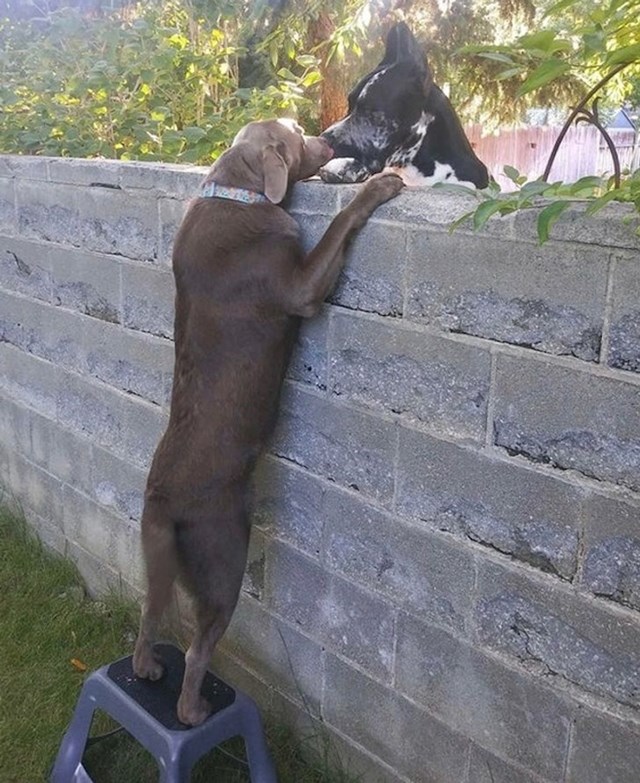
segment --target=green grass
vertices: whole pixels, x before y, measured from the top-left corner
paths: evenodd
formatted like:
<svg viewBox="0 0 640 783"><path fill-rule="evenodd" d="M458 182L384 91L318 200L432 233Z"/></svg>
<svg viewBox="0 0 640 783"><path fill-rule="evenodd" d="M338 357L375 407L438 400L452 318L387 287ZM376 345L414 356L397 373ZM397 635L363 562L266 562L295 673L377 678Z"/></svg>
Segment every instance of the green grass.
<svg viewBox="0 0 640 783"><path fill-rule="evenodd" d="M97 603L86 598L79 576L71 563L46 551L28 532L24 522L0 505L0 758L2 762L0 783L40 783L46 781L61 738L75 706L85 675L72 661L81 662L90 671L131 651L136 625L136 610L131 604L113 597ZM320 726L317 736L301 739L267 719L267 735L277 764L279 783L354 783L357 779L344 770ZM128 734L121 732L91 745L85 755L85 767L96 783L155 783L159 777L154 760ZM194 770L191 783L244 783L249 780L242 741L233 740L200 761ZM96 719L93 733L107 731L115 726L105 715Z"/></svg>

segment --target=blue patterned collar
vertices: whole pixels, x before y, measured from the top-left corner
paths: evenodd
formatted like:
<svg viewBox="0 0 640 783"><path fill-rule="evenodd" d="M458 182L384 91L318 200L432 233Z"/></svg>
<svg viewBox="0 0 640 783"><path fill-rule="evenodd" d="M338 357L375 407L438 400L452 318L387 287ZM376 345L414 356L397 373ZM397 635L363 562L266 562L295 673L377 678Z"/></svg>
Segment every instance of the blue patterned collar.
<svg viewBox="0 0 640 783"><path fill-rule="evenodd" d="M241 188L223 186L213 182L208 182L203 185L201 191L201 197L208 198L219 198L237 201L245 204L268 203L269 199L264 194Z"/></svg>

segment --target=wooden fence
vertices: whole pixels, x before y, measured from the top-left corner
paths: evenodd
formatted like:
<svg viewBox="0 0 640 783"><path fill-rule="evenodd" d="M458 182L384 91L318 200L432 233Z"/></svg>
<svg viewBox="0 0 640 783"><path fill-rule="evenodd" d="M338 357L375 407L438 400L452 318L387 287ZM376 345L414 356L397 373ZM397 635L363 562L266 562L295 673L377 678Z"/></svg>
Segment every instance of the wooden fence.
<svg viewBox="0 0 640 783"><path fill-rule="evenodd" d="M502 174L504 165L511 165L531 179L542 174L554 143L560 131L559 127L540 126L517 129L502 129L497 134L483 136L481 125L466 126L466 132L476 153L485 164L504 190L513 190L513 184ZM582 124L570 128L561 146L548 181L574 182L584 176L609 174L613 173L612 160L604 139L595 127ZM636 131L625 129L610 129L610 134L619 154L622 169L640 166Z"/></svg>

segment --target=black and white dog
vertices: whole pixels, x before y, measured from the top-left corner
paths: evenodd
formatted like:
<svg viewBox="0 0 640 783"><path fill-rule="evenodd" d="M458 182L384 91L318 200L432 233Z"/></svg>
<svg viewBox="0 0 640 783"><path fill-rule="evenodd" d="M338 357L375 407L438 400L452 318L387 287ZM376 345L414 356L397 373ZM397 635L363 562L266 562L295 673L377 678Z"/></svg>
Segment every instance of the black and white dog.
<svg viewBox="0 0 640 783"><path fill-rule="evenodd" d="M462 184L479 189L487 187L489 180L487 168L477 157L449 100L435 83L425 57L407 25L402 22L395 25L388 33L384 58L376 68L359 82L348 96L348 115L321 133L334 150L334 158L319 172L324 181L334 183L359 182L388 167L400 169L399 173L409 185L430 185L443 181Z"/></svg>

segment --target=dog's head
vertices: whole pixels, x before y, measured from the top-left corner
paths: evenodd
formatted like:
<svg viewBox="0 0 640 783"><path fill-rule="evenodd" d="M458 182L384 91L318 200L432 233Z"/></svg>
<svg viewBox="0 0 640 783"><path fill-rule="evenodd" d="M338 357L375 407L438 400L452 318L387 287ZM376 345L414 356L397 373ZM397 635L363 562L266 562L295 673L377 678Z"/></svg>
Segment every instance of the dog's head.
<svg viewBox="0 0 640 783"><path fill-rule="evenodd" d="M334 159L320 171L323 180L330 182L358 182L387 167L415 167L425 185L444 180L464 182L483 189L488 183L487 169L475 155L465 135L461 124L449 100L435 84L424 54L406 24L400 22L389 31L384 58L375 69L358 83L349 95L349 113L345 118L324 131L322 135L334 150Z"/></svg>
<svg viewBox="0 0 640 783"><path fill-rule="evenodd" d="M331 159L333 152L327 141L323 138L304 135L303 129L294 121L289 119L276 119L249 123L237 133L230 149L225 152L212 167L209 177L222 185L253 190L264 193L272 203L280 203L285 197L288 187L295 182L317 174L319 169Z"/></svg>

